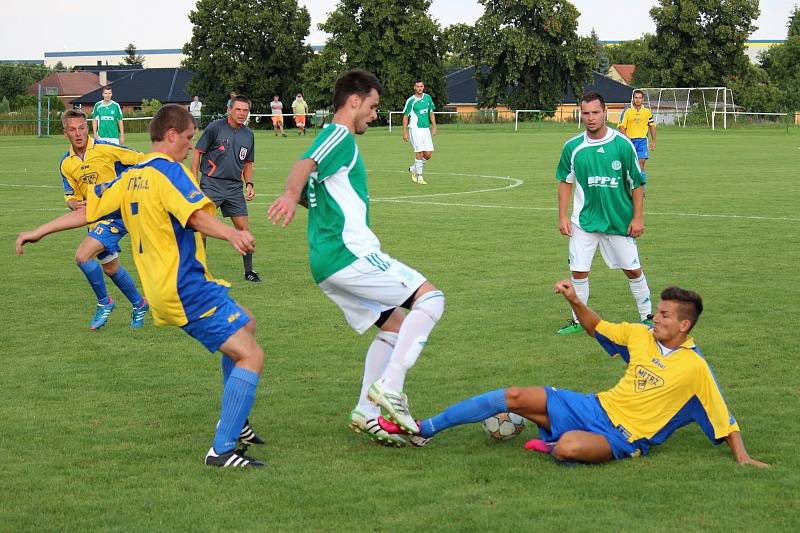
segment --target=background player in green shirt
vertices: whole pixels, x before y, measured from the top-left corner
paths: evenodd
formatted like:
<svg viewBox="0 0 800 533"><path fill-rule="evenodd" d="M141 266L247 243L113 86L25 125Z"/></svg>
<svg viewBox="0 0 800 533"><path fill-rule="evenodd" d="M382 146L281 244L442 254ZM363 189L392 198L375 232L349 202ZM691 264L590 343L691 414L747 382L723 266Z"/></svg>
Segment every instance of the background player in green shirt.
<svg viewBox="0 0 800 533"><path fill-rule="evenodd" d="M587 303L589 296L589 274L593 258L598 246L607 265L613 269L622 269L626 276L643 323L652 324L650 291L640 263L636 241L644 232L644 186L646 179L641 173L633 144L616 130L607 127L605 101L600 93L590 92L581 98L581 118L585 126L585 132L572 138L565 143L557 170L559 229L562 235L569 236L569 263L575 290L582 302ZM559 335L584 331L573 313L572 319L558 331ZM568 216L569 199L573 200L572 217Z"/></svg>
<svg viewBox="0 0 800 533"><path fill-rule="evenodd" d="M122 110L118 103L112 100L112 91L109 86L105 86L102 92L103 100L94 105L92 114L94 134L94 139L108 141L117 144L124 144L125 140L125 135Z"/></svg>
<svg viewBox="0 0 800 533"><path fill-rule="evenodd" d="M425 162L431 158L434 150L432 138L438 132L434 114L435 106L430 95L424 93L425 85L420 79L414 82L414 94L407 99L403 112L403 142L411 142L415 155L415 162L409 169L413 183L427 185L423 177L423 170Z"/></svg>

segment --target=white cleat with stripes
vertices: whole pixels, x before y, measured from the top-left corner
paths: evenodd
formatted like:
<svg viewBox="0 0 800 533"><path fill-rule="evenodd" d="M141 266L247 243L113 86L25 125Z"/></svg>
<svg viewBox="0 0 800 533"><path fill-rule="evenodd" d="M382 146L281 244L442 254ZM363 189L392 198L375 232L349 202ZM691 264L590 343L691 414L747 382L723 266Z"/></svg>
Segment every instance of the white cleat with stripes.
<svg viewBox="0 0 800 533"><path fill-rule="evenodd" d="M204 461L206 465L224 468L241 468L264 467L265 463L245 456L240 450L235 450L222 454L216 454L212 445L209 450Z"/></svg>

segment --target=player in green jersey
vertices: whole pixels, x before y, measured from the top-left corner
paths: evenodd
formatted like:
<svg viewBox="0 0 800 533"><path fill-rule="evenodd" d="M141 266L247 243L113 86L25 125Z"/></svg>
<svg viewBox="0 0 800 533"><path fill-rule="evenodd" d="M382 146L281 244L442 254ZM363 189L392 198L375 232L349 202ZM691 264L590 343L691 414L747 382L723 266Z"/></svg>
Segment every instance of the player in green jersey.
<svg viewBox="0 0 800 533"><path fill-rule="evenodd" d="M112 89L108 86L104 86L102 93L103 99L94 106L92 114L94 134L95 140L103 140L119 144L124 144L125 140L125 135L122 110L118 103L112 100Z"/></svg>
<svg viewBox="0 0 800 533"><path fill-rule="evenodd" d="M408 401L403 391L406 374L415 363L444 310L444 295L420 273L382 252L378 238L369 227L369 200L366 169L357 147L355 135L363 134L374 118L382 89L375 75L356 69L344 73L334 85L334 122L321 131L312 145L293 166L287 179L285 191L269 208L268 215L271 222L289 224L301 199L308 208L308 237L312 275L324 293L340 307L348 323L357 333L362 334L374 325L379 329L367 352L360 398L350 417L350 428L387 446L403 446L406 442L402 436L389 434L379 427L378 420L381 406L388 416L411 433L418 433L417 424L409 412ZM400 307L410 310L406 315Z"/></svg>
<svg viewBox="0 0 800 533"><path fill-rule="evenodd" d="M423 170L425 162L431 158L434 150L432 138L438 132L434 114L435 106L430 95L424 92L425 86L421 79L414 82L414 94L407 99L403 112L403 142L411 142L415 155L415 162L409 169L413 183L427 185L423 177Z"/></svg>
<svg viewBox="0 0 800 533"><path fill-rule="evenodd" d="M635 149L631 141L617 131L607 127L605 101L600 93L590 92L581 98L581 118L585 126L585 132L572 138L565 143L557 169L559 231L569 238L569 263L576 292L581 301L587 303L589 296L589 274L593 258L598 246L608 267L614 269L622 269L626 275L643 324L652 324L650 291L640 263L636 241L644 232L644 187L646 180L640 169ZM573 314L567 324L558 330L559 334L577 333L584 330ZM572 198L572 217L568 216L568 206Z"/></svg>

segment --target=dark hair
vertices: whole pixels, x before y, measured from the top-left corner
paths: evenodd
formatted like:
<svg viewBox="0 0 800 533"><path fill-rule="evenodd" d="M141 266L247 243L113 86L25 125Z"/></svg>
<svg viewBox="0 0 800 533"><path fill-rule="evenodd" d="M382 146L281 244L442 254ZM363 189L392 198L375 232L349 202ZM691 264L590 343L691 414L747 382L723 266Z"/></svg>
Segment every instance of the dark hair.
<svg viewBox="0 0 800 533"><path fill-rule="evenodd" d="M637 89L633 91L632 95L635 96L636 94L640 94L640 95L644 96L643 90Z"/></svg>
<svg viewBox="0 0 800 533"><path fill-rule="evenodd" d="M160 108L152 120L149 128L151 141L156 142L163 141L168 130L173 129L181 133L194 125L193 117L185 107L177 104L167 104Z"/></svg>
<svg viewBox="0 0 800 533"><path fill-rule="evenodd" d="M105 85L102 87L102 91L108 90L111 91L112 89L110 85Z"/></svg>
<svg viewBox="0 0 800 533"><path fill-rule="evenodd" d="M673 301L678 303L679 313L680 320L688 320L692 323L689 332L693 328L700 316L703 310L703 304L701 296L697 293L693 291L680 288L675 286L665 288L660 295L662 301Z"/></svg>
<svg viewBox="0 0 800 533"><path fill-rule="evenodd" d="M584 94L580 99L580 103L588 103L594 101L599 101L605 110L606 104L604 97L598 92L594 91L591 91Z"/></svg>
<svg viewBox="0 0 800 533"><path fill-rule="evenodd" d="M61 116L62 126L66 126L67 120L71 118L79 118L85 121L88 121L86 114L80 109L70 109L62 112Z"/></svg>
<svg viewBox="0 0 800 533"><path fill-rule="evenodd" d="M423 80L422 80L418 78L416 80L415 78L414 85L416 85L418 83L422 83L424 84Z"/></svg>
<svg viewBox="0 0 800 533"><path fill-rule="evenodd" d="M382 86L378 79L372 74L362 69L351 69L340 76L335 83L334 88L334 98L333 102L334 112L340 109L351 95L356 94L362 97L368 96L373 89L377 91L378 95L382 94L383 90Z"/></svg>
<svg viewBox="0 0 800 533"><path fill-rule="evenodd" d="M251 100L247 97L243 95L237 95L231 99L231 107L233 106L235 102L241 102L246 103L250 108L252 105Z"/></svg>

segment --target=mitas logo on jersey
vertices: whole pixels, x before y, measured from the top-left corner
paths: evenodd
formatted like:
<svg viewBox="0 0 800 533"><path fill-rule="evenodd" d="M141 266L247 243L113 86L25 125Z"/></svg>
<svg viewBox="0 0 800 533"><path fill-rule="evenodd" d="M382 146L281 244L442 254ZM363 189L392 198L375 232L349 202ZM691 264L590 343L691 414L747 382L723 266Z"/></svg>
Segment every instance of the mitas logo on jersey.
<svg viewBox="0 0 800 533"><path fill-rule="evenodd" d="M96 183L98 178L98 174L96 173L90 173L85 175L84 175L80 178L80 182L85 183L91 184L95 184Z"/></svg>
<svg viewBox="0 0 800 533"><path fill-rule="evenodd" d="M590 187L617 188L620 182L620 178L616 177L598 176L591 176L587 178L589 188Z"/></svg>
<svg viewBox="0 0 800 533"><path fill-rule="evenodd" d="M240 160L244 161L247 155L248 151L249 150L245 147L242 147L241 149L240 147L239 158Z"/></svg>

